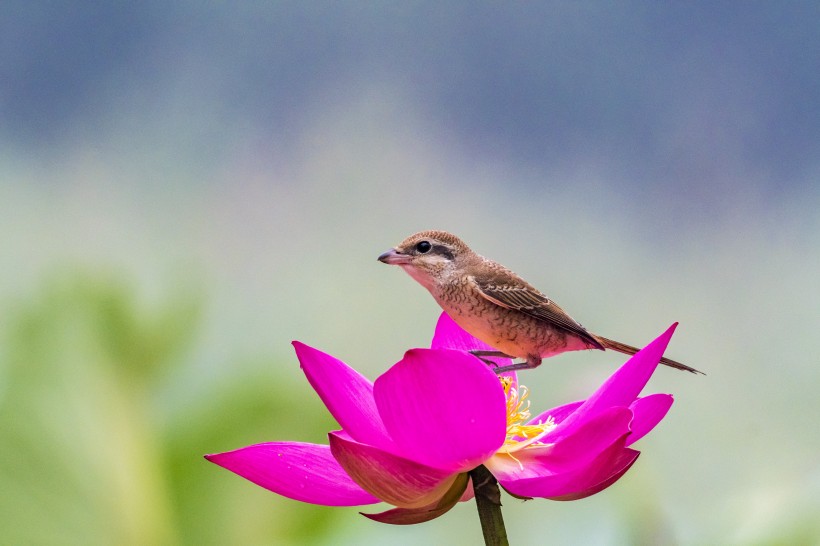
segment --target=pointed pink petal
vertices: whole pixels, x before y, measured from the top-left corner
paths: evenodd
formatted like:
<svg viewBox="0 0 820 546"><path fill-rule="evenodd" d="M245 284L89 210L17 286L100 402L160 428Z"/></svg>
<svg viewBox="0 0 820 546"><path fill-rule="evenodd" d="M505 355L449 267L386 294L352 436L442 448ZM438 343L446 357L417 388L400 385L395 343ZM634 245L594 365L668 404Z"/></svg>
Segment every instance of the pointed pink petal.
<svg viewBox="0 0 820 546"><path fill-rule="evenodd" d="M351 479L333 457L328 446L293 442L258 444L219 454L205 455L206 459L235 473L264 488L286 497L303 502L331 506L350 506L376 503L380 501L366 492Z"/></svg>
<svg viewBox="0 0 820 546"><path fill-rule="evenodd" d="M442 312L436 324L434 336L431 343L430 349L449 349L461 351L480 350L495 350L494 348L468 333L455 323L450 316Z"/></svg>
<svg viewBox="0 0 820 546"><path fill-rule="evenodd" d="M677 325L676 322L657 338L633 356L619 369L591 396L574 412L563 421L549 436L549 441L557 441L579 423L605 408L616 406L628 406L636 399L656 368L666 348Z"/></svg>
<svg viewBox="0 0 820 546"><path fill-rule="evenodd" d="M640 452L624 448L626 435L614 443L591 462L572 471L545 475L537 477L499 481L505 489L518 496L551 498L556 499L586 496L604 488L618 479L632 465Z"/></svg>
<svg viewBox="0 0 820 546"><path fill-rule="evenodd" d="M676 322L657 338L633 356L602 385L586 402L587 409L617 406L627 406L635 400L655 370L678 324Z"/></svg>
<svg viewBox="0 0 820 546"><path fill-rule="evenodd" d="M672 395L666 394L654 394L638 399L629 406L635 416L630 426L631 433L627 440L627 446L637 441L651 431L665 416L673 403L673 399Z"/></svg>
<svg viewBox="0 0 820 546"><path fill-rule="evenodd" d="M294 340L293 345L302 368L309 382L340 426L358 441L378 446L387 447L392 444L377 411L373 395L373 384L363 376L340 360L300 342Z"/></svg>
<svg viewBox="0 0 820 546"><path fill-rule="evenodd" d="M404 508L417 508L427 506L440 500L452 485L456 477L454 473L429 467L392 454L374 447L347 439L333 431L329 436L331 452L343 469L364 489L383 501Z"/></svg>
<svg viewBox="0 0 820 546"><path fill-rule="evenodd" d="M489 460L485 464L500 481L517 480L572 472L586 467L597 457L611 446L629 434L629 425L633 418L632 412L628 408L616 407L602 412L575 428L572 433L557 444L541 446L537 444L533 444L512 454L498 453Z"/></svg>
<svg viewBox="0 0 820 546"><path fill-rule="evenodd" d="M459 474L451 487L443 497L436 502L420 508L399 508L375 514L361 514L377 522L399 525L404 525L422 523L437 518L450 510L466 493L465 489L469 479L467 473Z"/></svg>
<svg viewBox="0 0 820 546"><path fill-rule="evenodd" d="M475 358L461 352L449 350L414 349L407 352L403 359L375 381L374 396L385 427L397 446L397 453L426 465L455 472L470 470L488 458L503 444L506 433L506 401L502 386L496 374Z"/></svg>
<svg viewBox="0 0 820 546"><path fill-rule="evenodd" d="M434 336L431 343L430 349L449 349L467 352L474 350L489 351L495 351L495 348L476 338L464 330L446 313L442 313L437 322ZM490 358L482 356L502 367L512 363L512 359L496 357Z"/></svg>

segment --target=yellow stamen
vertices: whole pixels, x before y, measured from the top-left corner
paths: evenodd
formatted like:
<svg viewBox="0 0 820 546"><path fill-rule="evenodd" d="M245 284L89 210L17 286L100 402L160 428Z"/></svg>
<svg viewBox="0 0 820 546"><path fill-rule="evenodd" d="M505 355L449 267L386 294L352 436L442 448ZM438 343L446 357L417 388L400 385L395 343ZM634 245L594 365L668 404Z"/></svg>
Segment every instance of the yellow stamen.
<svg viewBox="0 0 820 546"><path fill-rule="evenodd" d="M512 379L507 377L500 377L506 397L507 415L507 433L504 445L501 450L517 460L511 453L537 442L538 438L556 426L552 417L548 417L545 422L525 424L531 417L530 408L529 391L525 386L521 385L514 389L512 387Z"/></svg>

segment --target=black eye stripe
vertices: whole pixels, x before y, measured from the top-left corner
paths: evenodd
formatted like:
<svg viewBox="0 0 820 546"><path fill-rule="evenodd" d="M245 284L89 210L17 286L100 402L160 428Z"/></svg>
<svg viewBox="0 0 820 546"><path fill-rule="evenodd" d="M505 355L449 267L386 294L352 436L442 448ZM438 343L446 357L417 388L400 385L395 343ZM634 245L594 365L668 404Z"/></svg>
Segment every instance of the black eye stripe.
<svg viewBox="0 0 820 546"><path fill-rule="evenodd" d="M448 247L444 246L435 246L435 252L448 260L453 260L454 256L452 252Z"/></svg>

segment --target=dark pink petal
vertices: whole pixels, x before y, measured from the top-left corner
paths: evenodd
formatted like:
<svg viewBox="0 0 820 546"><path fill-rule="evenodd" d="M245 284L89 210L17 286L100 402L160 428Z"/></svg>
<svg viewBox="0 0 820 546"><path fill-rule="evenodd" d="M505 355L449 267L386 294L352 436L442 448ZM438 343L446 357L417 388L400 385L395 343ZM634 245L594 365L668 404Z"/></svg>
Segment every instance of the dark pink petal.
<svg viewBox="0 0 820 546"><path fill-rule="evenodd" d="M437 518L450 510L466 493L466 487L470 477L464 473L458 475L452 486L441 499L427 506L419 508L398 508L375 514L361 514L377 522L399 525L404 525L422 523Z"/></svg>
<svg viewBox="0 0 820 546"><path fill-rule="evenodd" d="M654 394L638 399L629 406L635 416L630 426L631 433L627 440L627 446L637 441L651 431L665 416L673 403L673 399L672 395L666 394Z"/></svg>
<svg viewBox="0 0 820 546"><path fill-rule="evenodd" d="M358 372L334 357L295 340L293 344L302 368L309 382L340 426L358 441L384 447L391 445L391 441L385 431L384 426L376 408L373 396L373 384Z"/></svg>
<svg viewBox="0 0 820 546"><path fill-rule="evenodd" d="M533 444L510 454L498 453L489 460L485 464L498 479L503 482L543 476L569 473L588 467L591 462L611 446L629 435L629 425L633 418L630 408L616 407L604 411L574 428L571 434L555 445L543 445Z"/></svg>
<svg viewBox="0 0 820 546"><path fill-rule="evenodd" d="M332 456L328 446L293 442L258 444L219 454L205 455L206 459L235 473L264 488L286 497L303 502L331 506L350 506L376 503L380 501L365 491L352 480Z"/></svg>
<svg viewBox="0 0 820 546"><path fill-rule="evenodd" d="M637 459L641 452L629 449L625 449L621 454L621 461L617 462L613 465L617 470L600 482L586 489L567 495L550 497L550 500L565 501L579 500L591 496L600 492L612 485L622 477L631 467Z"/></svg>
<svg viewBox="0 0 820 546"><path fill-rule="evenodd" d="M506 431L506 401L502 386L496 374L472 356L454 350L414 349L407 352L403 359L375 381L374 397L385 426L402 456L426 465L454 472L462 472L476 467L493 454L504 442Z"/></svg>
<svg viewBox="0 0 820 546"><path fill-rule="evenodd" d="M331 452L335 458L348 475L365 490L383 501L404 508L420 508L438 502L452 486L456 477L455 473L437 469L391 454L378 448L346 439L342 435L332 432L329 436Z"/></svg>
<svg viewBox="0 0 820 546"><path fill-rule="evenodd" d="M496 349L471 335L461 328L448 314L442 313L438 320L430 348L433 349L449 349L467 352L474 350L489 351L495 351ZM488 359L500 366L510 365L513 359L494 357Z"/></svg>
<svg viewBox="0 0 820 546"><path fill-rule="evenodd" d="M472 479L469 479L467 484L466 489L459 500L459 502L465 502L469 501L473 499L475 495L473 486Z"/></svg>
<svg viewBox="0 0 820 546"><path fill-rule="evenodd" d="M598 412L613 406L628 406L636 399L656 368L666 348L677 325L676 322L665 332L633 356L619 369L591 396L574 412L570 415L557 427L551 433L546 441L560 441L560 438L569 433L574 426Z"/></svg>
<svg viewBox="0 0 820 546"><path fill-rule="evenodd" d="M626 434L620 439L614 443L590 463L577 468L571 471L523 479L499 480L503 487L513 495L528 497L538 497L559 499L577 496L587 496L604 488L618 479L634 462L640 452L625 448Z"/></svg>

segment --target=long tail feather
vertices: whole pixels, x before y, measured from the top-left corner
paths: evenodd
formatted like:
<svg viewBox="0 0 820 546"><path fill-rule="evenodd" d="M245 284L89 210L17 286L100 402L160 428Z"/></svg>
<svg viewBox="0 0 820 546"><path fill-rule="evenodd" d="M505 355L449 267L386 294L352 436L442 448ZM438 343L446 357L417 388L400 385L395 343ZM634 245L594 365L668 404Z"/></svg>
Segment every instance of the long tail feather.
<svg viewBox="0 0 820 546"><path fill-rule="evenodd" d="M596 335L596 339L607 349L632 356L640 350L629 345ZM697 374L705 375L704 373L696 369L676 361L666 358L661 358L660 363L673 368L686 371Z"/></svg>

